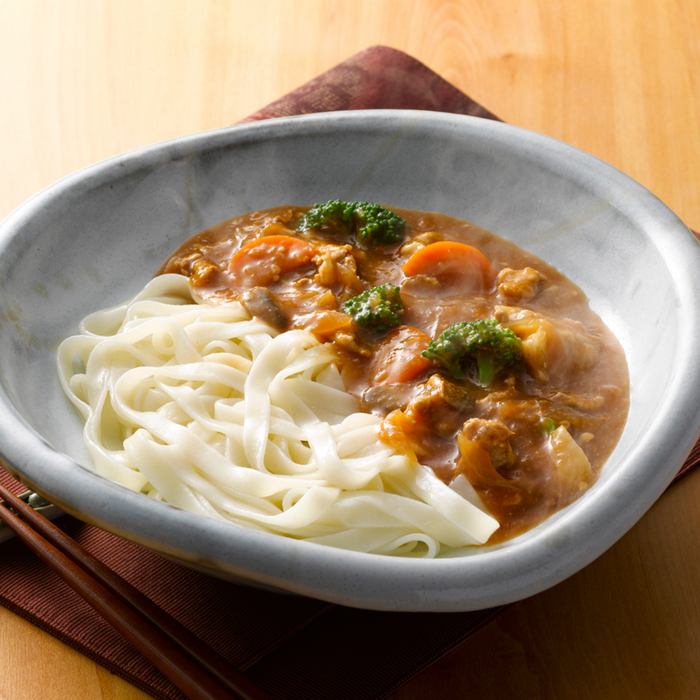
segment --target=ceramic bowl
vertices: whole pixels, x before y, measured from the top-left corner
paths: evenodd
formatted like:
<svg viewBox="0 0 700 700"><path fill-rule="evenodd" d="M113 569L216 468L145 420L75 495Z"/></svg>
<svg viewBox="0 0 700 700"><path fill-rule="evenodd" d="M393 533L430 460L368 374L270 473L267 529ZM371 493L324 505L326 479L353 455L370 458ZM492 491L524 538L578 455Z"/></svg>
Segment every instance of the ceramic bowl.
<svg viewBox="0 0 700 700"><path fill-rule="evenodd" d="M607 164L560 142L511 126L476 118L427 112L371 111L313 115L245 125L183 138L131 152L81 170L42 191L12 213L0 226L0 453L14 475L71 514L209 574L353 606L384 610L461 611L512 602L554 585L592 561L623 535L664 491L700 432L700 327L700 248L678 218L647 190ZM383 202L398 207L441 212L468 220L509 239L554 265L580 286L625 347L631 375L631 407L627 428L598 481L581 499L526 534L501 545L473 549L435 560L402 559L343 551L249 530L154 502L93 474L81 437L81 421L58 387L54 354L60 339L76 331L79 320L91 311L119 303L141 289L168 254L190 235L234 215L283 203L310 204L335 198Z"/></svg>

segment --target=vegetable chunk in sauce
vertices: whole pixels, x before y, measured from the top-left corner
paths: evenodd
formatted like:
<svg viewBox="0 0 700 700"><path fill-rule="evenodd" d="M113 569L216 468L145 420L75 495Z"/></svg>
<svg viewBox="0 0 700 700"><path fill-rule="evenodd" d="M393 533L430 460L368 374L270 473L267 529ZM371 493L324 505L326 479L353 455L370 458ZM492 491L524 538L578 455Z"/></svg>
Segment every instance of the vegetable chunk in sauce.
<svg viewBox="0 0 700 700"><path fill-rule="evenodd" d="M590 308L584 293L555 269L511 243L472 224L440 214L391 209L407 223L401 235L392 214L392 238L374 240L360 237L346 222L336 228L326 219L314 229L308 207L283 206L235 217L201 233L184 243L158 271L187 275L199 296L213 303L240 300L251 314L278 330L308 329L322 342L332 342L347 390L359 399L362 410L384 417L382 439L429 467L447 484L466 477L500 526L488 543L503 541L524 532L580 496L594 482L621 435L629 408L629 378L624 353L614 336ZM456 332L470 324L493 333L508 335L512 360L485 374L476 371L480 357L461 357L458 371L435 358L438 340L455 343Z"/></svg>

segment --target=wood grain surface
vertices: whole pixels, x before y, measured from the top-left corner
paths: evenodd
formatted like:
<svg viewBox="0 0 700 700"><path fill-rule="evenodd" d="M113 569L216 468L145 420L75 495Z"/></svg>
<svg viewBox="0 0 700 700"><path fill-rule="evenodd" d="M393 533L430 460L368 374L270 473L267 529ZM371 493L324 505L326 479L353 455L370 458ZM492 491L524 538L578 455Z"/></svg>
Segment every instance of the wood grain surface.
<svg viewBox="0 0 700 700"><path fill-rule="evenodd" d="M0 218L44 186L81 167L139 146L231 124L364 48L383 43L413 55L506 121L564 140L609 162L649 188L693 228L700 229L700 4L695 0L39 0L0 0ZM619 543L586 569L551 590L520 603L396 693L393 700L428 698L700 698L700 544L700 472L675 485ZM136 700L147 696L18 617L0 607L0 700L27 698Z"/></svg>

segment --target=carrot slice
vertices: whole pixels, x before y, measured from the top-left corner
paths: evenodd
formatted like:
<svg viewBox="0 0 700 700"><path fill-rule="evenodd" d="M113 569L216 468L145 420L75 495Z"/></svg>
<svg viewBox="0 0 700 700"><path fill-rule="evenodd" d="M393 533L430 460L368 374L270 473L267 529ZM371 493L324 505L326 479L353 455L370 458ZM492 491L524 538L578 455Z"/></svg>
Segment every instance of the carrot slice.
<svg viewBox="0 0 700 700"><path fill-rule="evenodd" d="M418 275L424 275L434 277L444 283L456 283L477 288L487 288L492 287L496 279L496 273L489 261L479 250L469 245L452 241L440 241L428 245L415 252L402 266L402 270L407 277Z"/></svg>
<svg viewBox="0 0 700 700"><path fill-rule="evenodd" d="M379 344L372 361L372 366L370 370L371 383L377 385L383 385L403 383L410 381L420 374L431 365L431 361L421 355L426 348L431 339L428 335L417 329L409 326L400 326L389 333Z"/></svg>
<svg viewBox="0 0 700 700"><path fill-rule="evenodd" d="M230 261L228 271L236 284L244 288L259 286L266 286L276 281L287 272L310 263L316 254L316 248L310 244L294 237L282 235L271 235L251 241L235 252Z"/></svg>

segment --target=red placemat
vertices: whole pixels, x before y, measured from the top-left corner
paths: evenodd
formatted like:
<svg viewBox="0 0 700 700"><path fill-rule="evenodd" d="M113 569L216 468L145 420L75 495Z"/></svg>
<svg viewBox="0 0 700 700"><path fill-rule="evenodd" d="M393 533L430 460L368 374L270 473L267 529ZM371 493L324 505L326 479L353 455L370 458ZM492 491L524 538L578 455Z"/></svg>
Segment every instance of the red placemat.
<svg viewBox="0 0 700 700"><path fill-rule="evenodd" d="M311 699L358 700L383 698L497 616L503 608L464 613L394 613L357 610L300 597L277 594L224 582L181 567L146 549L65 515L56 522L69 534L278 699ZM2 544L0 603L78 650L156 698L182 700L184 696L54 574L15 540ZM451 112L493 119L497 118L422 64L400 51L377 45L358 54L244 120L249 121L323 111L382 108L403 108ZM700 459L700 444L696 446L676 479L696 467ZM0 482L18 493L24 489L0 468Z"/></svg>

